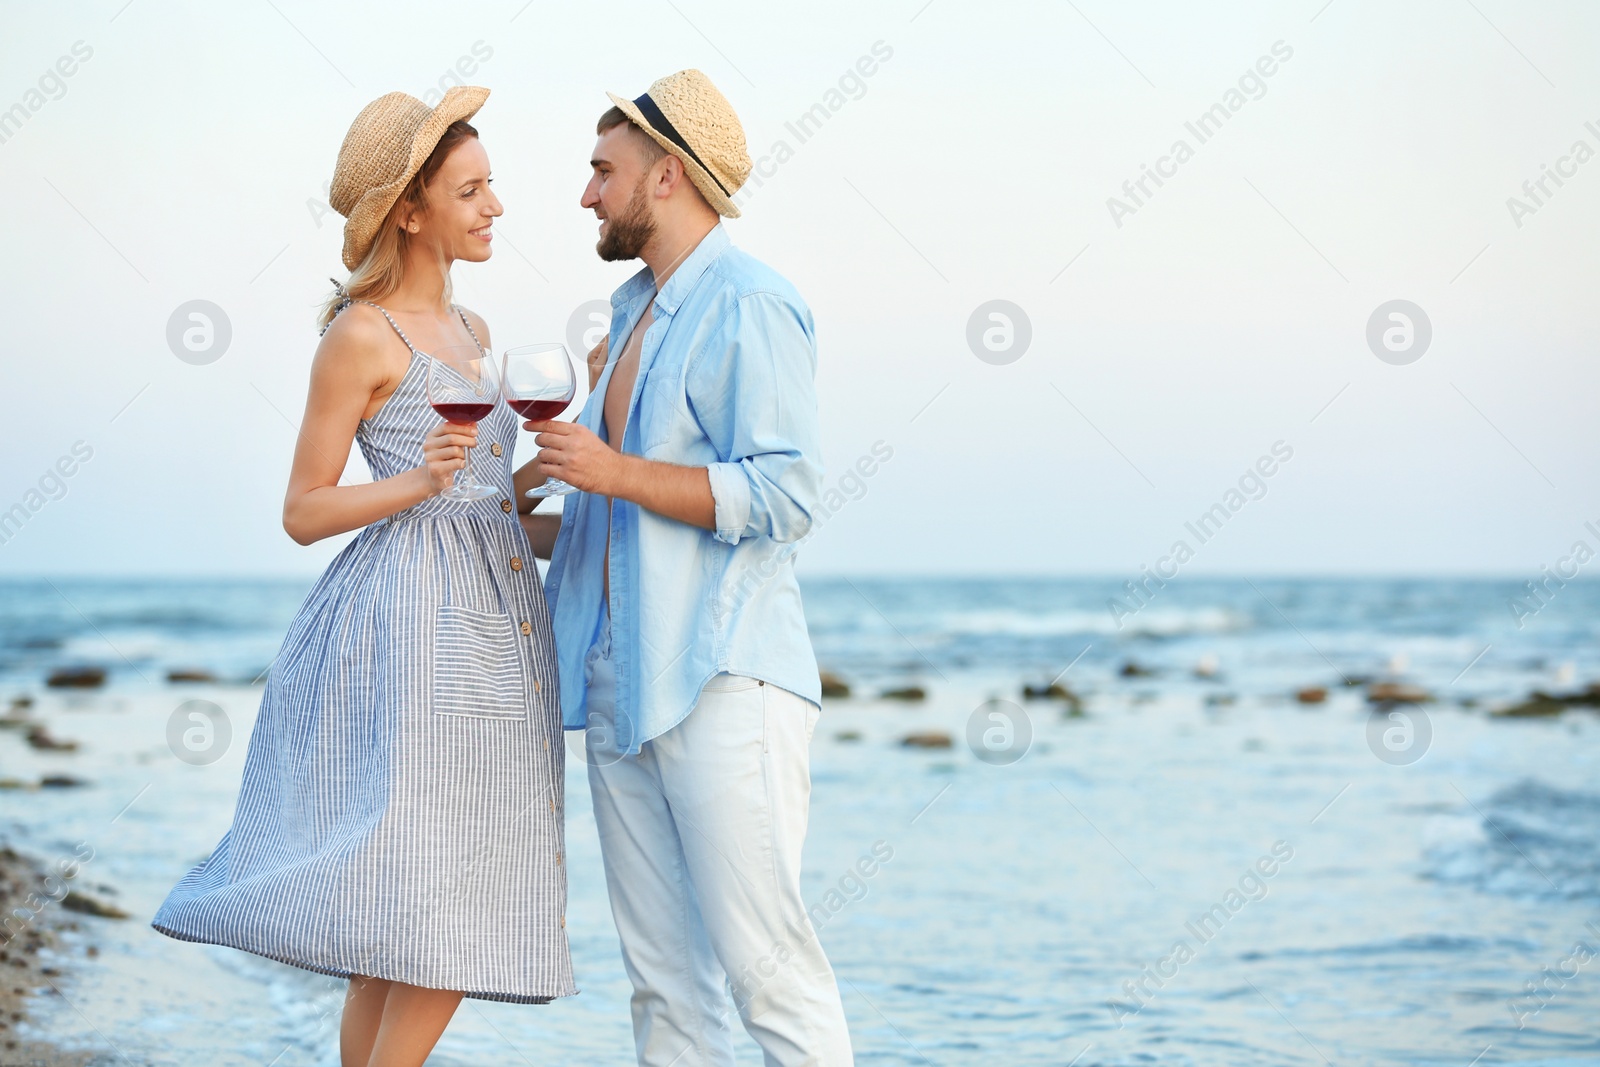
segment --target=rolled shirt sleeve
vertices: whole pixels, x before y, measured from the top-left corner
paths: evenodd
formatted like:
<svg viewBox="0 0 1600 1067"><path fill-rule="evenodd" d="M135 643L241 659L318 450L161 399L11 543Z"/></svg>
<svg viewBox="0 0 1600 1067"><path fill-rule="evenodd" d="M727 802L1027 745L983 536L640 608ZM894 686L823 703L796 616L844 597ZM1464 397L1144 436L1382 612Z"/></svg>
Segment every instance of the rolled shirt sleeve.
<svg viewBox="0 0 1600 1067"><path fill-rule="evenodd" d="M765 536L779 542L797 542L809 532L821 490L822 474L815 383L816 353L811 315L805 307L776 293L761 291L740 297L694 360L688 375L689 399L696 418L721 460L706 466L715 506L715 539L734 546L744 537Z"/></svg>

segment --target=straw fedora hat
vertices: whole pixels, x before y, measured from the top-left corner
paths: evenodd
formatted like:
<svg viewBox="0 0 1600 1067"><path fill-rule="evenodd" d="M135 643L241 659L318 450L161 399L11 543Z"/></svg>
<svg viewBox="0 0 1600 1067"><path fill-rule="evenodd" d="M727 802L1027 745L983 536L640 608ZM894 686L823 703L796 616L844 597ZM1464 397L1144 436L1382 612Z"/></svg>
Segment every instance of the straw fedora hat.
<svg viewBox="0 0 1600 1067"><path fill-rule="evenodd" d="M346 219L342 256L345 267L353 271L366 255L385 217L453 122L469 119L480 109L490 92L484 87L458 86L450 88L434 109L404 92L391 92L368 104L354 120L340 149L330 191L330 206Z"/></svg>
<svg viewBox="0 0 1600 1067"><path fill-rule="evenodd" d="M631 101L608 92L610 100L649 136L680 161L693 184L720 215L739 218L741 212L730 199L745 182L752 167L742 126L730 103L701 71L689 68L655 81L645 93Z"/></svg>

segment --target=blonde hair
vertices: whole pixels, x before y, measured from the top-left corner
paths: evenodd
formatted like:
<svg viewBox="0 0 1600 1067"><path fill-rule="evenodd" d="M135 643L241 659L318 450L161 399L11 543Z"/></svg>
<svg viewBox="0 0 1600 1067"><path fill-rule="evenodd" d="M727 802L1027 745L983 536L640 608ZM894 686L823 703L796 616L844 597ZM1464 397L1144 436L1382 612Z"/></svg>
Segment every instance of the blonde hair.
<svg viewBox="0 0 1600 1067"><path fill-rule="evenodd" d="M324 332L336 316L353 300L366 300L378 303L398 289L403 279L406 257L412 238L400 223L408 212L424 213L427 209L427 188L452 150L465 140L479 136L476 129L465 121L457 121L448 127L427 159L397 199L380 226L366 254L343 284L333 279L334 291L325 299L318 318L318 326ZM444 278L443 299L446 306L451 303L453 292L451 278L441 258L440 268Z"/></svg>

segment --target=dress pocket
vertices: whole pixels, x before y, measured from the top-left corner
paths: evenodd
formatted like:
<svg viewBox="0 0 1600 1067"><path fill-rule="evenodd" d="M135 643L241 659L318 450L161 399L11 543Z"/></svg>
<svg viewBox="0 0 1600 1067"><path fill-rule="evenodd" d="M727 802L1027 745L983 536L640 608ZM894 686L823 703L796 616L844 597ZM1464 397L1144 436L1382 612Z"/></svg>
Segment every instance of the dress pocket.
<svg viewBox="0 0 1600 1067"><path fill-rule="evenodd" d="M526 719L530 702L528 667L510 617L456 606L440 606L436 617L433 683L433 709L435 714L504 719Z"/></svg>

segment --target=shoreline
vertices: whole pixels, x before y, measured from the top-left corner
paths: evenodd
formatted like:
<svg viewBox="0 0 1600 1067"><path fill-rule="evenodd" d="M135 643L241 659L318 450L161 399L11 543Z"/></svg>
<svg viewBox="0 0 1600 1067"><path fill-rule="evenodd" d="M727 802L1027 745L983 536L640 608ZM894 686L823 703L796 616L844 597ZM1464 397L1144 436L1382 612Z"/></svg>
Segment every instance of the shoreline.
<svg viewBox="0 0 1600 1067"><path fill-rule="evenodd" d="M19 1024L30 1023L29 1001L36 995L59 996L67 973L58 960L42 959L44 953L64 954L62 933L82 931L81 925L68 909L66 892L58 900L48 887L66 884L39 861L16 851L6 840L0 838L0 912L6 924L0 932L0 1010L0 1067L89 1067L102 1058L96 1052L66 1050L44 1041L18 1035ZM88 958L98 953L92 944L85 950ZM31 919L22 922L17 913L31 913ZM36 906L41 898L47 902L41 907Z"/></svg>

